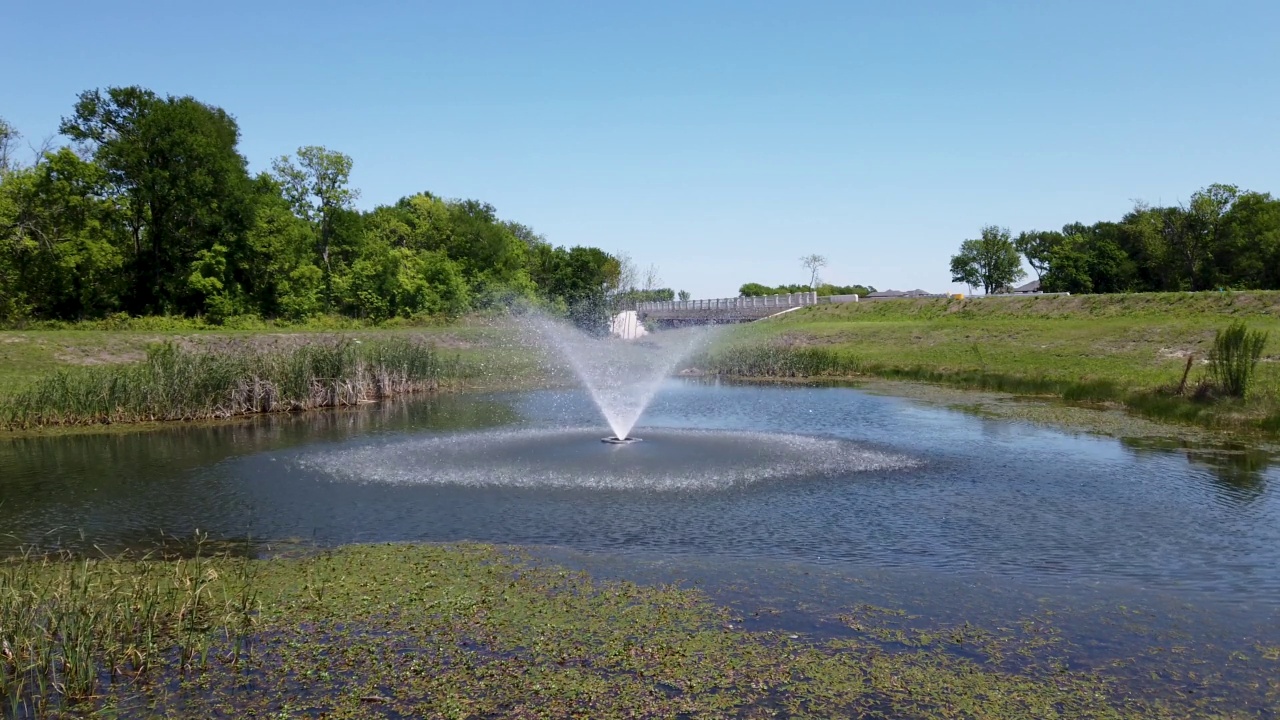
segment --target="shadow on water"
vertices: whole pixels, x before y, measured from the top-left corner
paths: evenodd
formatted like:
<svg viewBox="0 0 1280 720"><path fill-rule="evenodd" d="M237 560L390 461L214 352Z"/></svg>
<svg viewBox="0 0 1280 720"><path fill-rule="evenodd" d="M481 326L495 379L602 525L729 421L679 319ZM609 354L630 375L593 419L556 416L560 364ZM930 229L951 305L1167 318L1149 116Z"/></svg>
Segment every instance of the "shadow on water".
<svg viewBox="0 0 1280 720"><path fill-rule="evenodd" d="M1261 499L1265 494L1267 483L1267 472L1278 459L1273 453L1240 443L1203 444L1168 438L1122 438L1120 443L1136 456L1174 454L1183 456L1190 465L1209 474L1224 500L1231 503L1250 503Z"/></svg>

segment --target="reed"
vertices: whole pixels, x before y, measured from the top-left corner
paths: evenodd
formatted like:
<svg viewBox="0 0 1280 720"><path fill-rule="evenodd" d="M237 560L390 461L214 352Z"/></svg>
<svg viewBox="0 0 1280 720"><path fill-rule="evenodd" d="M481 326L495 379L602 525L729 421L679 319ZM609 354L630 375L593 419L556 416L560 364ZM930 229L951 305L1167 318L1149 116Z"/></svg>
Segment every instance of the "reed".
<svg viewBox="0 0 1280 720"><path fill-rule="evenodd" d="M464 376L465 368L455 359L446 359L431 346L397 338L371 342L343 339L321 341L282 350L239 348L192 350L168 343L151 348L144 362L134 364L60 369L18 392L0 404L0 424L17 428L56 425L211 419L248 414L292 411L359 404L402 394L435 390L443 380Z"/></svg>
<svg viewBox="0 0 1280 720"><path fill-rule="evenodd" d="M1244 321L1237 321L1216 333L1214 345L1209 357L1211 374L1221 391L1232 397L1242 398L1247 395L1268 337L1267 333L1259 331L1250 331Z"/></svg>
<svg viewBox="0 0 1280 720"><path fill-rule="evenodd" d="M864 372L864 365L852 354L825 348L763 345L729 347L695 360L693 364L713 373L743 377L813 377L846 375Z"/></svg>
<svg viewBox="0 0 1280 720"><path fill-rule="evenodd" d="M202 551L203 540L198 538L195 556L160 562L152 557L88 559L63 554L39 555L32 552L0 563L0 717L58 717L68 708L111 692L146 684L159 668L187 671L202 669L216 647L221 663L237 665L245 660L259 609L250 560Z"/></svg>

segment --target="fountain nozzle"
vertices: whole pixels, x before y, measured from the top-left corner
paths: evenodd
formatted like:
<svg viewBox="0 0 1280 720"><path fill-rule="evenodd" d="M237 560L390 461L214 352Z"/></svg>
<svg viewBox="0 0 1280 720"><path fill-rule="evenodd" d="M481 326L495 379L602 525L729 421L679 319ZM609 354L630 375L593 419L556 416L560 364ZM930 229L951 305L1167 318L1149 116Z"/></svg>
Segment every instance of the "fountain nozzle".
<svg viewBox="0 0 1280 720"><path fill-rule="evenodd" d="M603 438L601 441L608 444L624 445L638 442L642 442L640 438L631 437L621 438L615 435Z"/></svg>

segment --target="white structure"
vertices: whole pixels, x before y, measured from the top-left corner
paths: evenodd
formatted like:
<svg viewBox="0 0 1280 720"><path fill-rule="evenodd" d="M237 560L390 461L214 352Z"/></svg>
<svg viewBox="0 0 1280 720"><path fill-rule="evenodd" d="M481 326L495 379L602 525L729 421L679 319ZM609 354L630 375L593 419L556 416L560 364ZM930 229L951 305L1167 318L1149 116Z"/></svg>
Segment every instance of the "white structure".
<svg viewBox="0 0 1280 720"><path fill-rule="evenodd" d="M611 335L628 340L633 340L649 334L635 310L627 310L619 313L611 319L610 330Z"/></svg>
<svg viewBox="0 0 1280 720"><path fill-rule="evenodd" d="M858 295L819 296L814 291L753 297L742 297L677 301L642 302L636 306L641 319L675 323L732 322L746 322L771 316L787 311L820 304L858 302Z"/></svg>

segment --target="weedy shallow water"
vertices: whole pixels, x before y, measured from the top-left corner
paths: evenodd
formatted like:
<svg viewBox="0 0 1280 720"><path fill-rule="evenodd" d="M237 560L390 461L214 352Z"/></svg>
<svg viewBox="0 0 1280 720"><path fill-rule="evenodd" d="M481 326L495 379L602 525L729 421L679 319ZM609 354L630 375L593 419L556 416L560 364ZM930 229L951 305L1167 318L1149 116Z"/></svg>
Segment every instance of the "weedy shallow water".
<svg viewBox="0 0 1280 720"><path fill-rule="evenodd" d="M340 717L901 717L1097 718L1256 717L1248 708L1218 714L1214 701L1189 696L1141 700L1132 681L1071 668L1072 647L1042 619L995 631L970 626L905 629L903 612L858 604L839 617L851 633L831 640L773 630L752 630L697 589L594 580L586 574L532 560L516 550L479 545L381 545L348 547L300 558L253 561L221 557L140 563L131 560L11 561L0 575L0 594L32 599L47 619L31 626L4 624L4 643L32 645L30 627L42 628L54 640L47 665L4 666L6 712L20 718L108 713L130 716L231 717L285 715ZM1252 691L1261 703L1280 700L1280 660L1262 651ZM71 645L71 619L90 613L109 629ZM159 595L116 580L123 576L158 581ZM144 648L145 664L121 658L119 648ZM163 598L145 618L134 613L152 597ZM71 664L94 668L68 681Z"/></svg>

